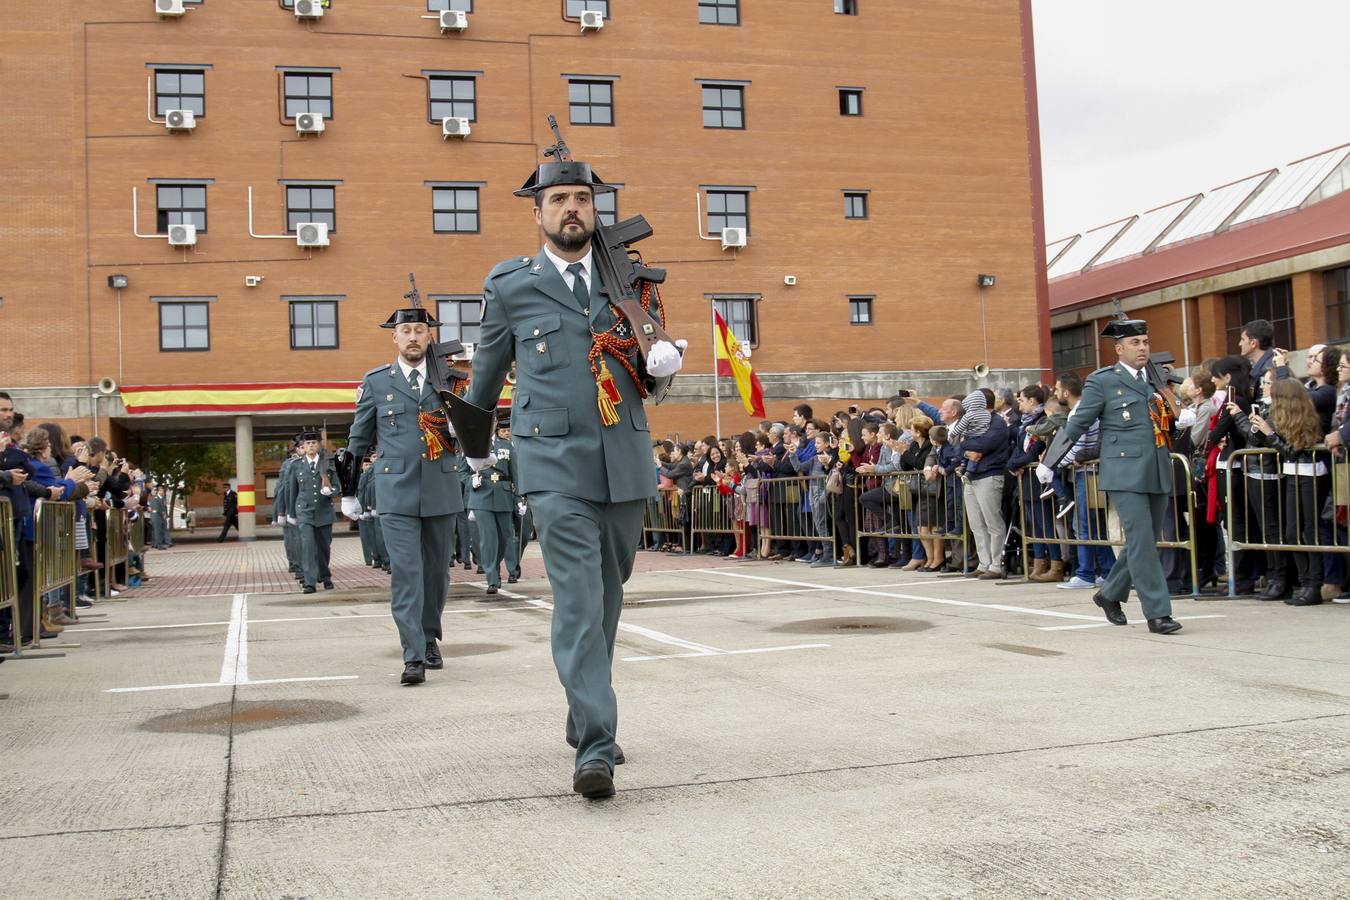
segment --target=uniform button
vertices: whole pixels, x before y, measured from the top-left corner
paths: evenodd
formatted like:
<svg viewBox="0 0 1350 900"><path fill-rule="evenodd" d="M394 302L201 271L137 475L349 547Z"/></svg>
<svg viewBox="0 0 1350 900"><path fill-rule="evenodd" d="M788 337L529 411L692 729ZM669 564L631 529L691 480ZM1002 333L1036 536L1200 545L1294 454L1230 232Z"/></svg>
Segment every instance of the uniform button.
<svg viewBox="0 0 1350 900"><path fill-rule="evenodd" d="M533 336L539 336L540 332L540 330L539 329L535 329L533 333Z"/></svg>
<svg viewBox="0 0 1350 900"><path fill-rule="evenodd" d="M428 454L424 453L420 455L423 459L427 459L427 455Z"/></svg>
<svg viewBox="0 0 1350 900"><path fill-rule="evenodd" d="M540 432L540 428L536 425L533 429L533 433L537 434Z"/></svg>
<svg viewBox="0 0 1350 900"><path fill-rule="evenodd" d="M383 471L385 472L383 473L387 473L390 471L388 467L386 466Z"/></svg>

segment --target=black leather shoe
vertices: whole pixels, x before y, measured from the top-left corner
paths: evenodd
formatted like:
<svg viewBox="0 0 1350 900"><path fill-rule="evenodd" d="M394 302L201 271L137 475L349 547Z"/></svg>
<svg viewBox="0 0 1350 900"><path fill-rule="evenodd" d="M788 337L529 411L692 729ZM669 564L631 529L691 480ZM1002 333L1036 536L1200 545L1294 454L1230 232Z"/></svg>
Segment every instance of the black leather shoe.
<svg viewBox="0 0 1350 900"><path fill-rule="evenodd" d="M1319 605L1323 602L1319 586L1310 586L1302 588L1291 597L1284 600L1287 605L1296 606L1304 606Z"/></svg>
<svg viewBox="0 0 1350 900"><path fill-rule="evenodd" d="M1108 600L1099 591L1094 593L1093 598L1094 603L1104 611L1107 621L1114 625L1123 626L1129 624L1119 602Z"/></svg>
<svg viewBox="0 0 1350 900"><path fill-rule="evenodd" d="M401 683L406 685L419 684L424 683L426 679L425 674L425 667L423 661L416 661L405 662L405 669L401 677Z"/></svg>
<svg viewBox="0 0 1350 900"><path fill-rule="evenodd" d="M1284 581L1273 578L1268 580L1265 588L1259 596L1259 599L1266 601L1282 600L1287 594L1287 587Z"/></svg>
<svg viewBox="0 0 1350 900"><path fill-rule="evenodd" d="M302 593L307 594L311 594L316 593L316 587L312 585L304 585Z"/></svg>
<svg viewBox="0 0 1350 900"><path fill-rule="evenodd" d="M334 584L331 579L322 581L323 588L326 590L334 590Z"/></svg>
<svg viewBox="0 0 1350 900"><path fill-rule="evenodd" d="M616 741L614 745L614 762L616 766L624 764L626 760L623 751ZM575 750L578 746L578 742L571 738L566 738L567 744Z"/></svg>
<svg viewBox="0 0 1350 900"><path fill-rule="evenodd" d="M576 772L574 776L573 791L588 799L599 799L613 796L615 791L612 773L609 766L601 760L592 760L583 764Z"/></svg>
<svg viewBox="0 0 1350 900"><path fill-rule="evenodd" d="M490 595L494 595L498 593L498 587L494 586L488 586L486 589L486 594Z"/></svg>
<svg viewBox="0 0 1350 900"><path fill-rule="evenodd" d="M424 664L425 668L438 670L443 668L443 658L435 640L427 641Z"/></svg>
<svg viewBox="0 0 1350 900"><path fill-rule="evenodd" d="M514 584L519 582L519 576L514 575L509 575L508 578L508 584Z"/></svg>
<svg viewBox="0 0 1350 900"><path fill-rule="evenodd" d="M481 565L476 567L476 574L485 574L484 570L481 566Z"/></svg>
<svg viewBox="0 0 1350 900"><path fill-rule="evenodd" d="M1172 619L1169 615L1155 619L1148 620L1148 627L1151 633L1166 634L1171 634L1180 631L1182 628L1181 624Z"/></svg>

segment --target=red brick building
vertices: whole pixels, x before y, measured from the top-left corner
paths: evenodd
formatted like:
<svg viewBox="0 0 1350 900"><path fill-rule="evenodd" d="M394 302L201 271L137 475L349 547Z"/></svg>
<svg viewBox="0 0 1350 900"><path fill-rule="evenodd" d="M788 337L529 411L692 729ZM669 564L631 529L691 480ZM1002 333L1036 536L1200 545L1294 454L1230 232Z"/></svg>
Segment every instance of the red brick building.
<svg viewBox="0 0 1350 900"><path fill-rule="evenodd" d="M668 404L652 411L654 433L703 434L713 429L710 307L716 302L753 351L773 417L805 398L828 410L908 384L934 396L969 389L981 364L994 385L1036 379L1049 364L1030 1L977 0L957 6L912 0L555 0L111 0L96 4L56 0L13 5L0 38L8 99L1 171L9 213L0 224L0 293L8 385L26 414L60 419L82 434L107 433L134 455L139 440L239 440L242 483L252 483L249 443L322 421L340 438L361 373L393 356L388 333L376 327L400 301L409 271L448 324L446 335L473 342L483 277L497 260L539 249L528 201L511 197L550 141L544 115L555 113L574 152L621 189L613 215L645 214L656 231L639 249L670 273L664 292L671 333L691 340L687 365ZM730 379L721 380L723 432L748 425Z"/></svg>

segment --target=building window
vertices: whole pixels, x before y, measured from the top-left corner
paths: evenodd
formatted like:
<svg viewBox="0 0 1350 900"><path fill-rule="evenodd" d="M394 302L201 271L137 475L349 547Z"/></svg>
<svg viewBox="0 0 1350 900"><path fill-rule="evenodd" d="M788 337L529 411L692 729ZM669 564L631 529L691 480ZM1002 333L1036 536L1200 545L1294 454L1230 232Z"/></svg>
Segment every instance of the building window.
<svg viewBox="0 0 1350 900"><path fill-rule="evenodd" d="M707 194L708 220L708 231L710 235L720 235L724 228L735 227L744 228L749 235L748 191L733 191L709 190Z"/></svg>
<svg viewBox="0 0 1350 900"><path fill-rule="evenodd" d="M1271 322L1274 328L1273 346L1285 348L1295 347L1291 281L1284 280L1224 294L1226 323L1225 332L1230 354L1238 354L1238 343L1243 326L1248 322L1258 319L1265 319Z"/></svg>
<svg viewBox="0 0 1350 900"><path fill-rule="evenodd" d="M170 225L191 224L196 226L198 233L207 233L206 185L182 184L158 184L156 188L157 204L156 230L158 234L166 234Z"/></svg>
<svg viewBox="0 0 1350 900"><path fill-rule="evenodd" d="M201 302L183 303L159 302L160 350L165 352L174 351L209 351L209 303Z"/></svg>
<svg viewBox="0 0 1350 900"><path fill-rule="evenodd" d="M840 115L845 116L862 116L862 89L842 88L839 91L839 99Z"/></svg>
<svg viewBox="0 0 1350 900"><path fill-rule="evenodd" d="M753 299L739 298L713 298L714 307L738 341L754 347L757 343L756 304Z"/></svg>
<svg viewBox="0 0 1350 900"><path fill-rule="evenodd" d="M869 325L873 323L873 298L869 296L852 296L848 298L849 302L850 325Z"/></svg>
<svg viewBox="0 0 1350 900"><path fill-rule="evenodd" d="M432 12L447 11L461 11L467 13L473 13L473 0L427 0L427 9Z"/></svg>
<svg viewBox="0 0 1350 900"><path fill-rule="evenodd" d="M450 298L435 298L437 305L436 317L441 324L438 341L457 340L465 344L477 344L481 338L482 297L452 297Z"/></svg>
<svg viewBox="0 0 1350 900"><path fill-rule="evenodd" d="M607 81L568 80L570 123L586 125L614 125L613 98L613 84Z"/></svg>
<svg viewBox="0 0 1350 900"><path fill-rule="evenodd" d="M285 118L289 120L302 113L311 113L320 114L327 120L333 118L332 85L332 77L330 73L296 73L286 72L283 77Z"/></svg>
<svg viewBox="0 0 1350 900"><path fill-rule="evenodd" d="M204 117L204 82L205 72L200 70L181 70L155 69L154 74L155 108L157 116L163 116L170 110L179 109L192 111L198 118Z"/></svg>
<svg viewBox="0 0 1350 900"><path fill-rule="evenodd" d="M290 321L290 349L334 349L338 347L338 303L334 301L289 301Z"/></svg>
<svg viewBox="0 0 1350 900"><path fill-rule="evenodd" d="M739 0L698 0L699 24L730 25L739 25Z"/></svg>
<svg viewBox="0 0 1350 900"><path fill-rule="evenodd" d="M300 223L316 222L328 224L330 234L336 232L335 209L335 187L318 185L288 185L286 189L287 209L287 233L294 233Z"/></svg>
<svg viewBox="0 0 1350 900"><path fill-rule="evenodd" d="M443 118L465 118L472 122L477 122L476 93L476 78L464 76L428 76L429 98L429 117L431 122L440 123Z"/></svg>
<svg viewBox="0 0 1350 900"><path fill-rule="evenodd" d="M856 16L858 13L857 0L834 0L834 14Z"/></svg>
<svg viewBox="0 0 1350 900"><path fill-rule="evenodd" d="M566 0L565 9L567 18L579 18L582 12L600 12L606 20L610 17L610 7L609 0Z"/></svg>
<svg viewBox="0 0 1350 900"><path fill-rule="evenodd" d="M1328 341L1339 342L1350 340L1350 267L1324 272L1324 283L1326 307L1327 337Z"/></svg>
<svg viewBox="0 0 1350 900"><path fill-rule="evenodd" d="M595 194L593 202L598 221L605 226L613 226L617 221L617 191L608 191Z"/></svg>
<svg viewBox="0 0 1350 900"><path fill-rule="evenodd" d="M845 219L864 219L868 218L867 192L844 192Z"/></svg>
<svg viewBox="0 0 1350 900"><path fill-rule="evenodd" d="M476 233L480 232L479 221L479 189L475 187L435 187L433 191L433 232L438 233Z"/></svg>
<svg viewBox="0 0 1350 900"><path fill-rule="evenodd" d="M1052 368L1057 372L1089 367L1094 359L1093 349L1094 329L1093 323L1052 331Z"/></svg>
<svg viewBox="0 0 1350 900"><path fill-rule="evenodd" d="M705 128L744 129L744 86L714 85L702 85L703 124Z"/></svg>

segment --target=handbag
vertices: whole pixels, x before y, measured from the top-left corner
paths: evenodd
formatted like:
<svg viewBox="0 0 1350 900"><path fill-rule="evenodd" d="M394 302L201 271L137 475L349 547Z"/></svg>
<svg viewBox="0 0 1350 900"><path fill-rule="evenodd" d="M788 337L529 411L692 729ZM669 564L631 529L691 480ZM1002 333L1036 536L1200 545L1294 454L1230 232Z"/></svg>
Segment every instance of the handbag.
<svg viewBox="0 0 1350 900"><path fill-rule="evenodd" d="M845 488L843 474L837 466L835 469L831 470L826 479L825 486L825 490L829 493L839 495L844 493Z"/></svg>
<svg viewBox="0 0 1350 900"><path fill-rule="evenodd" d="M903 511L912 509L913 501L911 491L905 479L899 477L895 477L890 484L890 490L897 500L897 508Z"/></svg>

